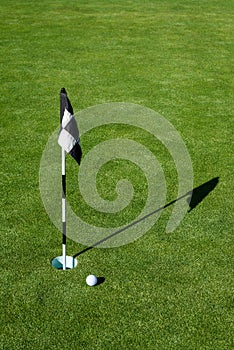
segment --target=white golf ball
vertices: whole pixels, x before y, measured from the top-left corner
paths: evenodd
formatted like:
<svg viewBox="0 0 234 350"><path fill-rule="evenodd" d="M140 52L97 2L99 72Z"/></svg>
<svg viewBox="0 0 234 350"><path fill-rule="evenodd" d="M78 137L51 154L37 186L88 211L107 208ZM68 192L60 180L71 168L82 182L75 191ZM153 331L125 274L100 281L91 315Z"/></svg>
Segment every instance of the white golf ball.
<svg viewBox="0 0 234 350"><path fill-rule="evenodd" d="M87 275L86 281L87 285L91 286L95 286L97 283L97 277L94 275L89 275L88 277Z"/></svg>

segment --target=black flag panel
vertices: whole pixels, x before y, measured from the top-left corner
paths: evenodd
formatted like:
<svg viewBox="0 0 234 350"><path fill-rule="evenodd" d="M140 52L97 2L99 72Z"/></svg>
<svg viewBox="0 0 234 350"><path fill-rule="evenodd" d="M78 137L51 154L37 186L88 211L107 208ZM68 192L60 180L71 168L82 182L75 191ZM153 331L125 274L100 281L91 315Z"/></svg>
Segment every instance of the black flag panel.
<svg viewBox="0 0 234 350"><path fill-rule="evenodd" d="M60 94L60 121L61 125L58 140L59 145L76 160L78 164L80 164L82 153L80 143L79 132L76 121L74 115L72 106L66 92L65 88L62 88Z"/></svg>

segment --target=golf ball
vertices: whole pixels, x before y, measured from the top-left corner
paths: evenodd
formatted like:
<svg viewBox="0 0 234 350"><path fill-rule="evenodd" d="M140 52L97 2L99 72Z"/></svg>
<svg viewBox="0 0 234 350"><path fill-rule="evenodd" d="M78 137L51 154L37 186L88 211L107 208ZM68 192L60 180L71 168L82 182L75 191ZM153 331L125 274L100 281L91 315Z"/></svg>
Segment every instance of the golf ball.
<svg viewBox="0 0 234 350"><path fill-rule="evenodd" d="M94 275L89 275L88 277L87 275L86 281L87 285L91 286L95 286L97 283L97 277Z"/></svg>

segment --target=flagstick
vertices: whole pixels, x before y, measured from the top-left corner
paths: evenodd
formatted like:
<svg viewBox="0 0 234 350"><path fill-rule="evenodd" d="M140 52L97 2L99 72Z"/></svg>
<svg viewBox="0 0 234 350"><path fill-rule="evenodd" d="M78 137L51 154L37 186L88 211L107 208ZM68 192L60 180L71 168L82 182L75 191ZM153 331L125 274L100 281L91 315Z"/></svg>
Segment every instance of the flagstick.
<svg viewBox="0 0 234 350"><path fill-rule="evenodd" d="M63 264L63 270L66 270L66 168L65 164L66 158L66 152L62 147L62 244Z"/></svg>
<svg viewBox="0 0 234 350"><path fill-rule="evenodd" d="M65 88L62 88L60 92L60 130L58 139L58 143L61 147L62 150L61 155L62 191L62 206L61 210L62 218L62 256L55 257L51 262L52 266L57 269L61 269L61 263L63 266L62 270L71 269L77 266L77 261L74 257L66 255L66 163L66 153L70 153L73 158L80 164L80 160L82 152L80 147L79 140L79 131L73 113L73 109L70 102L66 92ZM70 122L71 123L67 131L66 127Z"/></svg>

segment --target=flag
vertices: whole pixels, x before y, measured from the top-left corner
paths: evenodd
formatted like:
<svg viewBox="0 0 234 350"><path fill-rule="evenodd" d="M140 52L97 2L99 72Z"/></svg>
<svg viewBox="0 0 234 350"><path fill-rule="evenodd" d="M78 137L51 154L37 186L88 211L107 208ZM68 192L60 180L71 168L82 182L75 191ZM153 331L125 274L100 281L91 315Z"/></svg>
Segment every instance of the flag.
<svg viewBox="0 0 234 350"><path fill-rule="evenodd" d="M73 109L69 99L66 92L65 88L62 88L60 94L60 130L58 140L58 144L77 161L78 164L80 164L81 156L82 156L82 152L80 144L79 132L76 120L73 114Z"/></svg>

